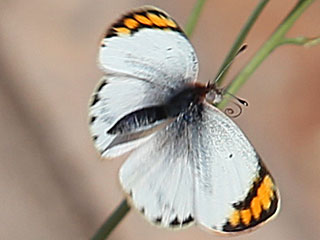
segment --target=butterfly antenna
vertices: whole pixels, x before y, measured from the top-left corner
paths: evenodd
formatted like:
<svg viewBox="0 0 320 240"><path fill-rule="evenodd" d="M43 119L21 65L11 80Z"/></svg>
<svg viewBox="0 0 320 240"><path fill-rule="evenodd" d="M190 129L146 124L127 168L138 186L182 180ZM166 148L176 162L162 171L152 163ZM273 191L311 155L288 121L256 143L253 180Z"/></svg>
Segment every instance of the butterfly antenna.
<svg viewBox="0 0 320 240"><path fill-rule="evenodd" d="M238 101L238 103L236 102L231 102L234 104L238 107L239 110L237 114L236 112L233 108L229 107L227 107L224 111L229 117L234 118L235 118L241 115L242 111L242 109L241 105L247 107L249 105L247 101L236 96L226 91L224 91L224 92L232 97Z"/></svg>
<svg viewBox="0 0 320 240"><path fill-rule="evenodd" d="M217 83L223 74L224 73L227 71L230 66L239 55L239 54L244 52L246 50L247 46L247 44L245 44L240 47L240 48L236 53L235 55L227 64L215 79L212 84L211 81L208 81L207 85L207 89L210 90L214 90L215 95L214 96L212 101L215 104L219 103L222 99L222 98L225 93L231 96L238 101L241 105L246 106L248 106L248 102L240 98L239 98L232 94L226 91L227 90L223 88L219 88L217 85ZM231 115L236 111L232 110L234 109L228 108L225 110L227 115L231 114ZM239 104L235 104L239 107L240 111L240 113L236 116L235 117L239 116L241 114L242 110L241 106Z"/></svg>
<svg viewBox="0 0 320 240"><path fill-rule="evenodd" d="M230 93L225 90L224 93L225 93L229 95L235 99L242 105L246 107L249 105L247 101L236 96Z"/></svg>
<svg viewBox="0 0 320 240"><path fill-rule="evenodd" d="M227 71L230 66L239 55L239 54L244 52L247 48L247 44L243 44L245 45L242 45L235 55L227 64L222 70L219 74L215 79L213 82L213 84L216 84L224 73ZM208 86L209 85L211 85L209 80Z"/></svg>
<svg viewBox="0 0 320 240"><path fill-rule="evenodd" d="M238 108L239 110L236 114L236 112L233 108L229 107L225 108L224 113L230 117L232 118L236 118L240 116L242 112L242 108L238 103L234 102L232 103L235 104Z"/></svg>

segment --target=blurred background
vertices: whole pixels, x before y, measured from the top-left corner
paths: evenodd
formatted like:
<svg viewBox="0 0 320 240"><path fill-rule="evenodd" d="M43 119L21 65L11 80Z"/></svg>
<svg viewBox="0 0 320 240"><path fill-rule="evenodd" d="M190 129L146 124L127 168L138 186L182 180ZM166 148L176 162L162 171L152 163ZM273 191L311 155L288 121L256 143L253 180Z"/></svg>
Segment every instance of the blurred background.
<svg viewBox="0 0 320 240"><path fill-rule="evenodd" d="M100 161L89 136L87 122L87 108L89 96L102 74L96 66L96 57L100 38L108 26L124 12L142 5L155 5L170 13L183 27L196 0L158 1L126 0L109 1L105 0L70 0L66 1L52 0L43 1L37 0L1 0L0 5L0 134L0 239L88 239L112 211L123 199L117 175L122 161ZM236 121L254 144L275 178L280 189L282 198L282 208L277 218L257 231L232 239L285 239L296 240L305 239L316 240L320 238L319 224L320 220L320 113L319 109L320 73L320 45L309 49L298 46L284 46L276 50L257 70L237 95L249 101L249 106ZM200 80L205 81L214 77L234 39L258 1L247 0L233 1L208 0L191 40L197 52L200 63ZM185 231L167 231L150 225L136 211L131 211L112 234L111 239L222 239L193 226ZM237 73L295 4L295 0L270 1L270 2L247 39L248 50L238 58L228 76L228 81ZM289 33L290 37L301 36L313 37L320 34L320 2L316 0L297 22Z"/></svg>

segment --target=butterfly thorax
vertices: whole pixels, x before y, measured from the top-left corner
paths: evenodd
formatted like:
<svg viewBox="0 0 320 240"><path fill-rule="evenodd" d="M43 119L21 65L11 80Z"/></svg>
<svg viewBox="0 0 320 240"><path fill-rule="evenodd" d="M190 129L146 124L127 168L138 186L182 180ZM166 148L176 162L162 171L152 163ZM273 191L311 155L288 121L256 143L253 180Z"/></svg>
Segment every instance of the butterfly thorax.
<svg viewBox="0 0 320 240"><path fill-rule="evenodd" d="M208 91L207 87L204 85L198 83L196 84L191 84L186 86L181 90L178 91L171 96L168 100L165 105L165 109L168 117L177 117L179 114L187 112L192 108L192 106L200 104L204 100L206 95Z"/></svg>

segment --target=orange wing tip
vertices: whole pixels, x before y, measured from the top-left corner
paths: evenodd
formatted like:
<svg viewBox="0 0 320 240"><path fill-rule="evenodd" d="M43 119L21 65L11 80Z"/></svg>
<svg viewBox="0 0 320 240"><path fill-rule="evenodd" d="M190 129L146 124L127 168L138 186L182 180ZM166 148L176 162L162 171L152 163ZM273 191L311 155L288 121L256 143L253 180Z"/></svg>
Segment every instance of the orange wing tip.
<svg viewBox="0 0 320 240"><path fill-rule="evenodd" d="M153 24L151 20L145 16L140 14L134 14L133 17L141 24L149 26L153 26L151 25Z"/></svg>
<svg viewBox="0 0 320 240"><path fill-rule="evenodd" d="M238 220L234 220L234 212L223 227L222 230L225 232L238 232L248 230L257 226L271 219L277 212L278 206L278 201L279 201L276 197L271 203L270 208L267 210L262 210L258 218L257 219L252 210L252 209L237 210L233 211L236 212L240 216Z"/></svg>
<svg viewBox="0 0 320 240"><path fill-rule="evenodd" d="M133 11L123 16L115 23L112 26L106 33L105 38L110 38L116 36L120 36L124 34L133 34L141 29L146 28L151 28L165 30L170 30L179 32L185 35L181 29L175 21L167 14L159 9L147 7L148 8L141 8Z"/></svg>
<svg viewBox="0 0 320 240"><path fill-rule="evenodd" d="M140 24L139 22L132 18L125 18L123 21L124 24L127 28L132 29L136 29Z"/></svg>
<svg viewBox="0 0 320 240"><path fill-rule="evenodd" d="M167 27L167 25L165 21L158 15L154 13L149 13L148 11L147 16L149 19L150 20L151 20L154 25L160 27Z"/></svg>
<svg viewBox="0 0 320 240"><path fill-rule="evenodd" d="M267 170L261 162L260 167L259 175L254 182L246 198L242 201L233 204L234 210L227 219L225 223L222 228L222 231L231 233L234 232L244 231L257 226L265 222L275 216L279 207L280 200L279 198L278 191L271 176Z"/></svg>
<svg viewBox="0 0 320 240"><path fill-rule="evenodd" d="M130 29L129 29L125 27L120 27L112 29L119 35L120 34L130 34L131 33Z"/></svg>

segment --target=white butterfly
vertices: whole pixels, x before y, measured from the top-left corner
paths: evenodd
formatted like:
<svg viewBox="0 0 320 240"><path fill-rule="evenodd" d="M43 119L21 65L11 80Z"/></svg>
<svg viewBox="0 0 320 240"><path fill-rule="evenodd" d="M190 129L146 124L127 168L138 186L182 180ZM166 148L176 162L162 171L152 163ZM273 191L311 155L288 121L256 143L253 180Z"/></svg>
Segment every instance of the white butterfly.
<svg viewBox="0 0 320 240"><path fill-rule="evenodd" d="M104 158L113 158L132 151L120 170L120 181L124 191L128 194L129 202L145 215L148 220L160 226L171 228L182 228L195 223L220 233L232 233L250 229L273 217L279 208L280 201L278 191L271 176L253 147L240 129L232 120L206 100L206 96L214 91L210 86L196 82L198 71L198 60L191 44L176 22L167 13L152 7L144 7L126 14L109 29L101 44L98 61L105 75L97 86L90 103L90 127L95 146Z"/></svg>

